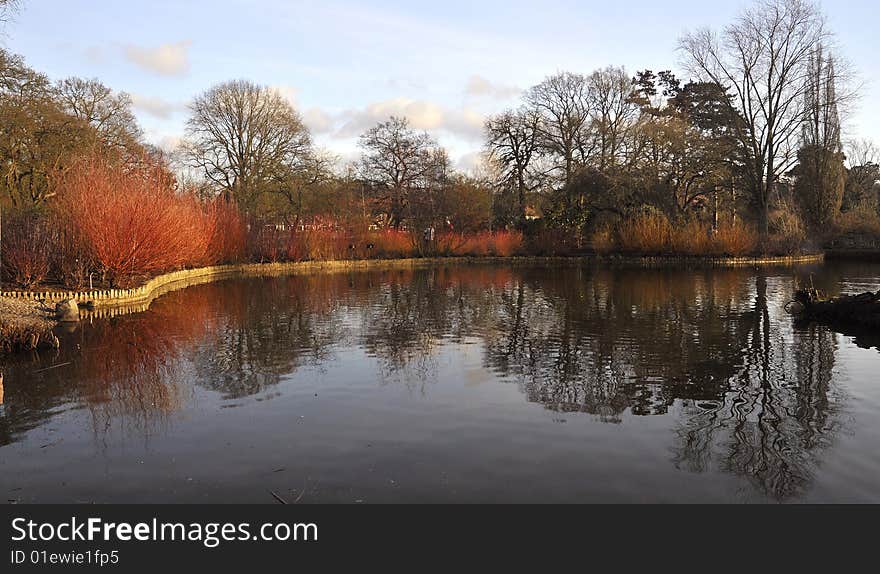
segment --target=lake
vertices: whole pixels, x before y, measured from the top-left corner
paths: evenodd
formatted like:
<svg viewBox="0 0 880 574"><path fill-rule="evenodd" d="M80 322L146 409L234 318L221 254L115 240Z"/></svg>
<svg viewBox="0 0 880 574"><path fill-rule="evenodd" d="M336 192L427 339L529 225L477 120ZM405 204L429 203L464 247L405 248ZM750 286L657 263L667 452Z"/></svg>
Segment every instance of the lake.
<svg viewBox="0 0 880 574"><path fill-rule="evenodd" d="M291 503L476 502L880 502L880 338L838 334L820 325L799 325L783 310L798 280L833 293L880 289L880 264L829 263L791 268L699 269L610 268L586 264L511 266L476 264L225 280L164 294L145 311L106 319L91 318L61 336L61 350L7 358L0 419L0 493L6 502L276 502L275 495Z"/></svg>

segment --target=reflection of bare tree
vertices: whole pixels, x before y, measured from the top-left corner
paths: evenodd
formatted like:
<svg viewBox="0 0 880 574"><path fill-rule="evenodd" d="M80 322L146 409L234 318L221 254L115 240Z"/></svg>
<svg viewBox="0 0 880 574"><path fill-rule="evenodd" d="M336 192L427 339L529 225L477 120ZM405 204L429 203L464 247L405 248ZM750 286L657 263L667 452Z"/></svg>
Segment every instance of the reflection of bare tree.
<svg viewBox="0 0 880 574"><path fill-rule="evenodd" d="M393 281L381 284L369 294L368 304L361 306L359 342L368 354L379 359L382 379L400 381L409 386L423 387L424 383L432 379L437 367L434 356L440 346L446 341L458 343L484 332L493 315L497 295L511 279L510 270L479 266L475 267L449 268L441 267L412 272L397 273Z"/></svg>
<svg viewBox="0 0 880 574"><path fill-rule="evenodd" d="M743 272L711 272L703 273L610 271L579 269L532 278L528 276L501 297L494 335L486 338L487 363L502 374L516 376L530 399L560 411L582 411L600 415L604 420L615 421L628 408L635 414L664 414L675 398L684 395L713 401L723 393L723 383L740 357L738 348L730 345L731 333L740 328L737 308L748 293Z"/></svg>
<svg viewBox="0 0 880 574"><path fill-rule="evenodd" d="M738 343L746 349L745 360L738 372L729 381L729 391L717 402L686 401L678 432L680 443L676 450L675 461L678 466L702 473L716 463L722 470L747 478L770 498L783 500L798 496L809 486L822 449L830 444L842 424L838 399L830 383L836 343L833 333L821 327L786 333L786 323L770 320L766 277L757 276L755 308L751 316L751 328L744 332L745 339Z"/></svg>
<svg viewBox="0 0 880 574"><path fill-rule="evenodd" d="M216 318L212 335L197 348L193 361L200 384L229 398L239 398L257 393L278 383L281 377L292 372L305 363L317 364L327 359L334 345L344 337L344 329L337 311L341 303L330 298L338 289L326 281L316 284L303 277L292 277L275 280L266 280L255 290L253 282L236 281L217 287L214 297L224 314ZM337 285L344 276L334 275Z"/></svg>

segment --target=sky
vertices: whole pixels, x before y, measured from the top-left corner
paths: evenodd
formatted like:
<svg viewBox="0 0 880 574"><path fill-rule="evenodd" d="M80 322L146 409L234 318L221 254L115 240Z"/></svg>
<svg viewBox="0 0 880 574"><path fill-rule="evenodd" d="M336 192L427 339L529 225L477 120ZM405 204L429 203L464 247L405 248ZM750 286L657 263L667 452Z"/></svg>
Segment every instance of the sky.
<svg viewBox="0 0 880 574"><path fill-rule="evenodd" d="M671 69L687 80L675 45L685 31L706 26L718 29L731 21L747 2L715 0L542 1L444 0L440 2L231 0L185 1L22 0L20 9L0 40L5 49L22 55L29 66L57 80L69 76L94 77L115 90L129 92L147 140L170 149L183 136L189 100L225 79L247 79L275 88L298 109L318 145L339 156L343 163L357 156L357 135L392 114L406 116L414 127L427 130L449 149L453 162L463 170L475 166L482 146L482 122L486 116L517 104L521 91L560 70L585 73L610 65L626 67L627 71ZM876 0L826 1L823 6L841 53L859 74L863 96L847 122L847 137L880 140L880 93L872 90L879 77Z"/></svg>

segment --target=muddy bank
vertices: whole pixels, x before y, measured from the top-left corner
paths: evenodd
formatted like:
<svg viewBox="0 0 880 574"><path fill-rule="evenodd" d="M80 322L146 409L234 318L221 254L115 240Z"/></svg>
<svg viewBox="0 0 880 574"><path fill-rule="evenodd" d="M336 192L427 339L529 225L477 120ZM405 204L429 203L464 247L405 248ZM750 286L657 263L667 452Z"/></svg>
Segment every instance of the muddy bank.
<svg viewBox="0 0 880 574"><path fill-rule="evenodd" d="M43 346L57 346L57 340L52 332L56 324L53 310L36 301L0 297L0 352L10 352L22 350L31 350Z"/></svg>

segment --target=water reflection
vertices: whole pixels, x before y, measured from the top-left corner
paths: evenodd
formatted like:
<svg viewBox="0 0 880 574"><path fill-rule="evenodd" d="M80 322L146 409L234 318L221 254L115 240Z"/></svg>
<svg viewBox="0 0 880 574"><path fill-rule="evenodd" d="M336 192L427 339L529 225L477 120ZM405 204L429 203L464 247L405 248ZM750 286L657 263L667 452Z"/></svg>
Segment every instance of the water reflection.
<svg viewBox="0 0 880 574"><path fill-rule="evenodd" d="M848 423L847 399L832 377L838 349L837 336L822 326L796 326L781 310L795 280L790 274L747 270L662 270L483 266L479 265L227 281L197 286L159 298L147 312L87 323L64 336L61 351L18 359L8 366L0 423L0 445L9 445L68 409L87 408L96 435L118 427L125 433L146 436L166 427L169 415L191 405L198 389L229 401L270 394L281 381L305 367L324 369L345 354L360 353L377 362L379 382L405 385L430 398L430 385L443 383L437 358L445 350L477 346L485 371L503 384L516 385L527 401L561 413L582 413L598 421L618 424L633 416L668 416L673 436L671 464L688 473L722 472L740 477L772 499L793 500L809 489L821 457ZM829 292L840 281L824 273Z"/></svg>
<svg viewBox="0 0 880 574"><path fill-rule="evenodd" d="M678 466L696 472L705 472L713 465L747 479L772 498L786 500L802 494L809 486L823 449L831 445L846 419L841 407L843 398L831 382L837 344L835 334L820 326L787 332L785 321L772 321L768 308L766 278L757 277L755 307L737 342L743 346L745 363L726 381L723 394L711 401L695 399L684 401L682 418L678 428L679 442L674 459Z"/></svg>

